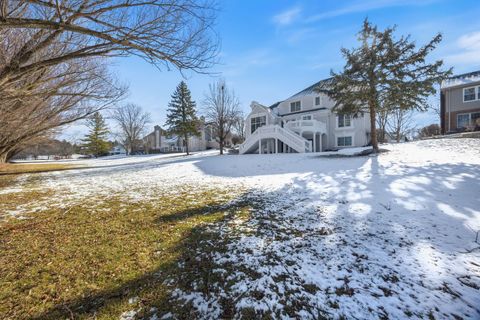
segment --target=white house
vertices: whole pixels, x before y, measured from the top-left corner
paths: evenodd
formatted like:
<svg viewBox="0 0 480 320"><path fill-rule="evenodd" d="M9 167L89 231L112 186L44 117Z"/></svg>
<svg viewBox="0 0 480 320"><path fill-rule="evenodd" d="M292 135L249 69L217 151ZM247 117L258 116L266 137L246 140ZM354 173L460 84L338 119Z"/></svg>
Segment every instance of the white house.
<svg viewBox="0 0 480 320"><path fill-rule="evenodd" d="M185 142L183 138L176 135L170 135L167 131L162 129L160 126L156 125L153 131L143 138L143 145L146 153L181 152L185 152ZM210 149L216 149L220 147L216 137L213 126L205 122L205 118L201 117L197 127L199 134L190 136L188 140L189 151L200 151ZM231 144L230 139L226 144Z"/></svg>
<svg viewBox="0 0 480 320"><path fill-rule="evenodd" d="M331 111L334 103L326 94L324 90L331 82L331 78L320 81L288 98L269 107L264 106L255 101L251 103L251 111L246 120L246 139L239 149L240 154L251 153L267 153L316 152L351 147L366 146L370 141L370 122L368 113L355 118L349 115L339 115Z"/></svg>

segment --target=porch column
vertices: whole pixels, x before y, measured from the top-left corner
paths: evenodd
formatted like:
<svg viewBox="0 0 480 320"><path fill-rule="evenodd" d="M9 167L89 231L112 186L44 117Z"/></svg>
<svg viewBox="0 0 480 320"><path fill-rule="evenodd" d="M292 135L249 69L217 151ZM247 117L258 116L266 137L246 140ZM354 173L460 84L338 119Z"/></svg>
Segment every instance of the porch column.
<svg viewBox="0 0 480 320"><path fill-rule="evenodd" d="M322 134L319 134L319 152L322 152Z"/></svg>
<svg viewBox="0 0 480 320"><path fill-rule="evenodd" d="M274 153L278 153L278 139L275 139L275 144Z"/></svg>
<svg viewBox="0 0 480 320"><path fill-rule="evenodd" d="M316 152L316 134L318 133L314 132L313 137L313 145L312 152Z"/></svg>
<svg viewBox="0 0 480 320"><path fill-rule="evenodd" d="M262 146L261 139L259 139L259 154L263 153L262 152L261 148Z"/></svg>

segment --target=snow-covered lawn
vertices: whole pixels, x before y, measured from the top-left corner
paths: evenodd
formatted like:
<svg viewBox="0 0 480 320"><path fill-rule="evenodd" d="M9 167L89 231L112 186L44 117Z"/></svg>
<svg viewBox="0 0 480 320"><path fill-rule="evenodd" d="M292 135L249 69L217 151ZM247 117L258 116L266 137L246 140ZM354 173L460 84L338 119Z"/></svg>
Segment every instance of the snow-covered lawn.
<svg viewBox="0 0 480 320"><path fill-rule="evenodd" d="M475 242L475 236L480 227L480 139L441 139L383 146L391 151L374 156L339 158L320 157L316 154L298 154L217 156L210 152L191 156L170 158L163 156L119 158L104 160L86 160L81 163L93 168L40 174L41 182L32 188L53 190L56 196L5 210L4 215L21 216L46 207L67 208L89 198L119 195L126 201L149 201L158 197L159 192L171 194L186 185L198 188L217 188L239 193L233 202L247 200L254 204L248 218L232 219L210 225L208 231L217 235L214 243L210 238L199 245L194 258L178 262L179 272L166 281L171 291L172 310L160 313L154 308L147 310L148 316L173 319L179 310L193 318L257 318L265 314L277 318L373 318L435 318L480 318L480 244ZM2 195L22 192L22 183L0 190ZM194 266L209 265L208 277ZM186 283L182 272L199 275ZM124 316L134 316L139 310L125 310Z"/></svg>

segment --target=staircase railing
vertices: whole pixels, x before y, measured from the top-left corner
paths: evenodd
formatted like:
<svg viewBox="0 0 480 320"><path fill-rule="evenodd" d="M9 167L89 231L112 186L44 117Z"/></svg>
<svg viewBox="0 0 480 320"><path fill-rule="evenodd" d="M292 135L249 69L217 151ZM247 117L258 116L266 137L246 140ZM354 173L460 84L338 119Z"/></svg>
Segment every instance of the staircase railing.
<svg viewBox="0 0 480 320"><path fill-rule="evenodd" d="M283 128L278 125L266 125L268 126L263 126L257 129L249 136L245 142L240 145L239 152L243 153L250 149L251 147L261 139L274 138L279 139L290 147L298 152L312 152L312 143L299 135L288 129L287 128Z"/></svg>

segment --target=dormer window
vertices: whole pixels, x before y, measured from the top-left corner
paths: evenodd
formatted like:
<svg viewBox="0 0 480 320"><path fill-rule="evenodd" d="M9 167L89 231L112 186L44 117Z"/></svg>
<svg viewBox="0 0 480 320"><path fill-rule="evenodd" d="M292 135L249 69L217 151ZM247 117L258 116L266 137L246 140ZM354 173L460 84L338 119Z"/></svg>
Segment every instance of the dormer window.
<svg viewBox="0 0 480 320"><path fill-rule="evenodd" d="M315 105L318 106L320 105L320 96L316 96L318 97L315 97Z"/></svg>
<svg viewBox="0 0 480 320"><path fill-rule="evenodd" d="M291 102L290 105L290 112L294 112L301 111L301 102L299 101L294 101L296 102Z"/></svg>

